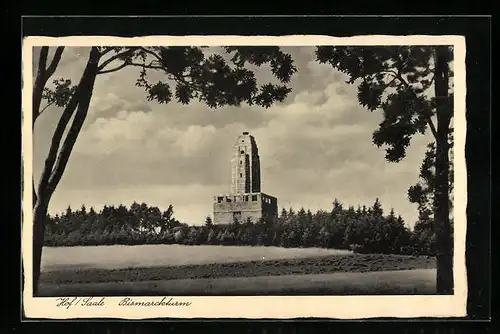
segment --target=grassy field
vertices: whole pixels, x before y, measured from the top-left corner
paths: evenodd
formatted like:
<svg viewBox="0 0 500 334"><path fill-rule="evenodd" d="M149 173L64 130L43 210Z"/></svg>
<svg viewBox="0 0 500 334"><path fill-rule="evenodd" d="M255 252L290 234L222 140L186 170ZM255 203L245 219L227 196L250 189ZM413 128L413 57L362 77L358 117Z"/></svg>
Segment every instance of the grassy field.
<svg viewBox="0 0 500 334"><path fill-rule="evenodd" d="M129 282L163 280L220 278L225 277L247 277L293 275L316 274L324 274L336 272L362 272L385 271L416 269L435 269L435 258L376 254L371 255L359 254L351 255L335 255L307 258L249 261L225 263L203 264L172 266L139 267L115 269L92 268L88 269L70 269L56 270L43 272L41 276L41 282L54 284L81 283Z"/></svg>
<svg viewBox="0 0 500 334"><path fill-rule="evenodd" d="M144 245L130 246L115 245L111 246L89 246L67 247L44 247L42 259L42 271L90 268L115 269L143 267L154 267L238 262L249 261L307 258L330 255L344 255L351 254L351 251L316 248L307 248L303 249L297 248L230 246L214 246L204 245L196 246L174 245Z"/></svg>
<svg viewBox="0 0 500 334"><path fill-rule="evenodd" d="M93 283L61 284L53 284L41 283L40 288L40 296L109 296L206 296L223 295L228 296L283 295L424 295L435 294L435 281L436 273L434 269L418 269L414 270L386 271L361 273L341 273L310 275L295 275L248 277L230 277L214 279L187 279L133 282Z"/></svg>
<svg viewBox="0 0 500 334"><path fill-rule="evenodd" d="M50 248L44 249L44 259L40 281L40 296L99 295L103 296L122 295L319 295L349 295L362 294L366 295L395 294L432 294L435 290L435 258L425 257L373 254L355 254L344 251L320 249L289 249L273 247L190 246L170 245L148 245L144 246L109 246Z"/></svg>

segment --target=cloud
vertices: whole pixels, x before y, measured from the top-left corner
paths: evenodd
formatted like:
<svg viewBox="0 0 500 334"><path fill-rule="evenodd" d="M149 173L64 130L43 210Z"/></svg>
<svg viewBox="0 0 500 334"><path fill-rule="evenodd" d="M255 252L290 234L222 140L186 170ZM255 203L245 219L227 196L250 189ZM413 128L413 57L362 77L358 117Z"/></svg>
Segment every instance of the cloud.
<svg viewBox="0 0 500 334"><path fill-rule="evenodd" d="M213 110L196 101L187 106L171 103L166 106L147 101L142 90L134 86L137 75L136 69L129 69L98 77L87 120L75 145L69 164L51 203L50 212L59 212L69 205L76 206L84 205L100 207L105 204L144 202L164 209L172 204L179 219L193 223L200 222L211 213L213 196L230 190L230 162L236 137L243 131L250 131L256 138L261 159L263 191L277 197L280 207L300 207L329 210L333 199L337 198L347 205L371 205L378 196L387 211L392 207L412 225L416 215L416 207L406 199L406 190L417 180L419 168L428 138L423 137L415 140L403 162L396 164L387 163L384 158L385 152L372 144L372 134L381 119L381 114L363 109L356 100L357 86L347 84L345 75L315 61L313 49L308 47L288 48L295 60L298 71L290 83L293 92L286 101L266 110L258 107L229 107ZM40 172L54 125L60 111L48 110L35 129L35 170ZM59 74L77 77L75 68L81 68L85 50L68 49L67 58L58 69ZM271 81L272 77L268 70L260 68L257 77L263 82Z"/></svg>

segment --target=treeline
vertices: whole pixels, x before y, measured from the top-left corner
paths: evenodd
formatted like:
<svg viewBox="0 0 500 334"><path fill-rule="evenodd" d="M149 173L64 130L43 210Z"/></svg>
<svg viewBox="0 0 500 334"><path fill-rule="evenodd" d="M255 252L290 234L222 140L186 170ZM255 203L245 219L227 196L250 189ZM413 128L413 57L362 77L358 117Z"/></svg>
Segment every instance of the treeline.
<svg viewBox="0 0 500 334"><path fill-rule="evenodd" d="M107 245L120 244L128 245L151 244L217 245L245 245L291 247L318 247L342 249L348 249L361 253L410 254L435 255L435 236L428 224L417 224L413 230L407 229L401 216L396 216L393 210L385 216L378 198L371 207L359 206L356 210L352 205L345 209L339 201L335 200L331 212L321 210L314 213L303 208L297 211L283 209L275 220L253 222L249 220L243 222L235 221L229 225L214 225L208 216L203 225L191 226L181 223L173 217L173 206L162 212L159 208L133 202L129 209L125 206L106 206L99 212L82 206L79 210L74 210L69 207L62 215L48 216L45 234L45 246Z"/></svg>

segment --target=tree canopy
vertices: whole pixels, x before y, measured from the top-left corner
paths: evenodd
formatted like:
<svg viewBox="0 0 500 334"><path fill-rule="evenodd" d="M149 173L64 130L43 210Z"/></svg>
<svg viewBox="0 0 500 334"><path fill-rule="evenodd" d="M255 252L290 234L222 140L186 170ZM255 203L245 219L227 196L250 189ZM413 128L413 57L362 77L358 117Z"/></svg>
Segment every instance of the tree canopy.
<svg viewBox="0 0 500 334"><path fill-rule="evenodd" d="M349 249L361 253L373 253L419 255L435 255L435 241L431 234L413 231L406 227L403 219L392 210L387 215L383 214L381 202L377 198L367 210L354 210L352 206L347 209L342 209L342 204L337 200L330 211L320 210L313 212L302 208L298 211L282 209L281 214L276 219L253 221L247 218L244 223L225 225L213 224L210 219L189 225L178 221L174 216L172 205L162 214L159 208L142 203L133 203L129 208L123 205L115 206L106 206L100 211L83 207L75 210L70 207L64 212L56 215L48 215L45 246L99 245L122 244L128 245L146 244L224 245L294 247L317 247L343 249Z"/></svg>
<svg viewBox="0 0 500 334"><path fill-rule="evenodd" d="M436 98L431 91L435 80L435 62L433 58L433 49L425 46L371 46L363 47L359 46L347 47L322 46L317 48L316 53L317 60L321 63L329 64L339 71L348 75L350 84L358 83L358 99L361 105L372 111L380 109L384 117L378 128L373 134L373 143L379 147L386 146L386 160L393 162L397 162L404 158L413 136L417 134L425 134L429 129L433 136L437 136L437 131L435 123L436 109ZM447 62L452 60L452 49L447 49ZM453 95L452 90L446 99L450 104L453 100Z"/></svg>
<svg viewBox="0 0 500 334"><path fill-rule="evenodd" d="M429 146L421 168L420 181L409 189L408 194L410 201L418 204L420 217L436 236L437 248L437 289L439 293L453 293L453 241L450 217L452 178L452 164L450 160L453 144L453 74L451 63L453 59L453 49L447 45L432 46L321 46L316 49L316 57L319 62L329 64L334 68L348 75L348 84L358 83L358 102L370 111L380 110L384 118L373 133L372 140L376 146L385 148L386 158L389 162L400 162L404 157L413 137L430 131L433 141Z"/></svg>

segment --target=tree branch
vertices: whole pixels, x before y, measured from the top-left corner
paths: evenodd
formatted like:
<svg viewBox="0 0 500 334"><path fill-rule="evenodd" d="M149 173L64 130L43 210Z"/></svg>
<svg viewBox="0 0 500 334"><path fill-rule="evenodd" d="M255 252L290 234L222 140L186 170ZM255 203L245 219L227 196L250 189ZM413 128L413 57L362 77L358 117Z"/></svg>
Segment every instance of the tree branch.
<svg viewBox="0 0 500 334"><path fill-rule="evenodd" d="M428 110L424 110L427 108L422 108L421 110L424 114L427 120L427 122L435 139L437 139L437 133L436 128L433 122L432 121L431 116L426 111ZM400 73L399 72L397 77L404 86L409 89L416 102L420 101L417 95L409 83L404 79Z"/></svg>
<svg viewBox="0 0 500 334"><path fill-rule="evenodd" d="M40 54L38 69L38 73L36 78L33 90L33 108L32 112L33 116L32 123L33 128L36 120L40 115L47 107L47 106L40 111L40 107L42 99L43 91L48 80L54 73L59 63L63 52L65 47L58 47L55 52L54 56L48 68L46 68L46 64L48 55L48 47L42 47Z"/></svg>
<svg viewBox="0 0 500 334"><path fill-rule="evenodd" d="M97 66L96 64L91 62L92 58L90 56L86 68L74 93L64 110L59 120L51 140L51 144L49 150L40 179L38 187L38 199L43 198L44 201L48 201L54 189L49 189L49 182L58 153L59 149L65 130L79 103L80 97L84 89L87 73L92 66Z"/></svg>
<svg viewBox="0 0 500 334"><path fill-rule="evenodd" d="M42 47L40 53L38 64L37 76L36 76L33 88L32 97L32 112L33 116L32 125L34 128L35 120L38 116L44 88L47 80L45 73L46 73L46 65L48 53L48 47Z"/></svg>
<svg viewBox="0 0 500 334"><path fill-rule="evenodd" d="M106 70L102 70L97 73L97 75L103 74L110 73L118 71L123 68L130 64L131 63L125 62L120 65L112 69Z"/></svg>
<svg viewBox="0 0 500 334"><path fill-rule="evenodd" d="M400 76L400 74L402 70L408 62L410 58L410 56L409 55L404 58L405 59L400 58L400 62L401 61L399 68L398 66L398 73Z"/></svg>
<svg viewBox="0 0 500 334"><path fill-rule="evenodd" d="M162 61L161 57L159 56L154 52L144 47L139 47L139 49L153 56L161 63Z"/></svg>
<svg viewBox="0 0 500 334"><path fill-rule="evenodd" d="M70 155L83 124L86 118L89 104L86 100L88 99L90 102L90 96L85 95L80 98L85 101L83 103L79 103L73 121L58 155L57 160L54 165L53 171L49 179L48 183L48 187L51 195L56 188L62 176L67 164L69 160Z"/></svg>
<svg viewBox="0 0 500 334"><path fill-rule="evenodd" d="M78 86L73 96L65 108L60 118L52 137L51 144L47 157L45 161L44 168L41 175L38 188L38 196L46 199L46 195L50 195L47 191L47 187L49 183L50 176L54 165L62 138L67 125L69 122L78 104L78 98L81 92L80 86Z"/></svg>
<svg viewBox="0 0 500 334"><path fill-rule="evenodd" d="M118 53L112 56L105 61L98 67L98 71L100 71L104 69L107 65L123 56L127 56L131 54L139 48L132 48L120 53Z"/></svg>
<svg viewBox="0 0 500 334"><path fill-rule="evenodd" d="M33 206L32 208L33 210L36 204L38 199L37 194L35 188L34 176L32 179L32 183L33 199L32 206Z"/></svg>
<svg viewBox="0 0 500 334"><path fill-rule="evenodd" d="M396 72L392 70L388 70L388 73L389 72L395 76L404 86L410 90L416 102L420 101L417 95L409 83L402 77L401 72L401 71L406 64L409 58L408 56L403 62L402 60L401 66L397 68L399 69L398 70L397 74ZM437 131L435 126L433 122L432 121L431 116L427 114L423 107L421 111L425 114L425 115L430 129L435 139L437 139ZM435 74L431 80L431 84L434 79Z"/></svg>
<svg viewBox="0 0 500 334"><path fill-rule="evenodd" d="M435 73L434 73L429 83L429 87L432 85L435 79Z"/></svg>
<svg viewBox="0 0 500 334"><path fill-rule="evenodd" d="M192 82L186 80L185 78L186 77L181 75L168 72L166 70L164 67L157 65L153 65L153 61L148 64L144 64L134 63L132 62L127 64L127 65L139 67L147 69L163 70L164 71L168 74L172 76L173 77L169 77L170 80L177 81L189 86L196 92L200 91L203 87L201 85L197 85Z"/></svg>
<svg viewBox="0 0 500 334"><path fill-rule="evenodd" d="M151 61L150 64L142 64L130 62L128 65L133 66L140 67L144 68L151 69L166 70L162 66L154 65L153 66Z"/></svg>
<svg viewBox="0 0 500 334"><path fill-rule="evenodd" d="M104 50L99 52L99 57L101 57L113 50L113 47L101 47L103 48L107 48L105 49Z"/></svg>
<svg viewBox="0 0 500 334"><path fill-rule="evenodd" d="M59 153L52 172L48 180L47 186L50 197L57 186L62 176L67 164L73 148L87 115L90 102L97 73L99 54L97 48L93 47L90 53L89 60L86 68L82 76L82 79L79 85L80 94L76 113L60 152Z"/></svg>
<svg viewBox="0 0 500 334"><path fill-rule="evenodd" d="M42 73L42 77L46 70L46 65L48 54L49 47L45 46L46 47L42 47L40 52L39 61L38 73Z"/></svg>
<svg viewBox="0 0 500 334"><path fill-rule="evenodd" d="M54 74L55 71L60 61L65 47L63 46L59 47L57 47L53 58L48 68L47 69L47 74L46 72L47 79Z"/></svg>
<svg viewBox="0 0 500 334"><path fill-rule="evenodd" d="M49 107L55 103L56 102L52 102L48 103L44 108L42 108L36 116L36 118L34 115L34 121Z"/></svg>
<svg viewBox="0 0 500 334"><path fill-rule="evenodd" d="M203 90L203 86L194 84L194 83L186 80L185 76L179 75L181 74L168 73L164 67L160 65L153 65L153 62L147 65L145 64L140 64L131 62L129 65L136 66L144 68L162 70L173 76L173 79L169 77L169 79L178 81L192 88L196 92ZM155 52L144 47L139 47L139 51L140 50L154 57L157 62L161 64L163 59Z"/></svg>
<svg viewBox="0 0 500 334"><path fill-rule="evenodd" d="M391 75L392 76L392 80L390 80L387 84L383 85L383 89L385 89L389 87L397 78L398 80L397 76L396 72L395 72L391 70L387 70L380 73Z"/></svg>
<svg viewBox="0 0 500 334"><path fill-rule="evenodd" d="M402 77L401 73L400 73L402 68L399 68L397 73L393 70L389 70L385 71L387 73L393 75L394 79L389 82L386 87L387 87L396 79L398 79L405 87L409 89L414 98L418 103L419 99L417 95L409 83ZM437 131L435 126L431 119L430 115L427 114L425 108L421 108L423 109L421 110L425 115L430 129L435 139L437 138ZM434 75L432 79L433 81L434 79Z"/></svg>

